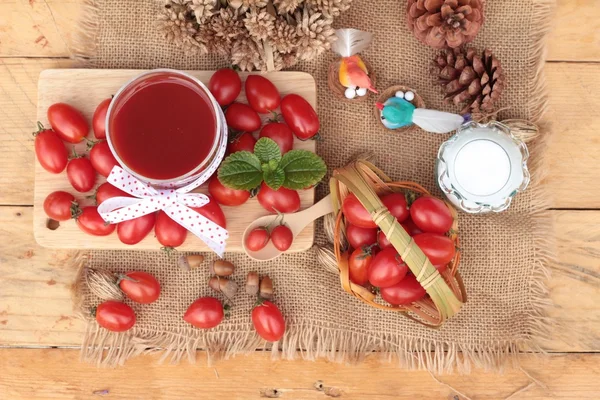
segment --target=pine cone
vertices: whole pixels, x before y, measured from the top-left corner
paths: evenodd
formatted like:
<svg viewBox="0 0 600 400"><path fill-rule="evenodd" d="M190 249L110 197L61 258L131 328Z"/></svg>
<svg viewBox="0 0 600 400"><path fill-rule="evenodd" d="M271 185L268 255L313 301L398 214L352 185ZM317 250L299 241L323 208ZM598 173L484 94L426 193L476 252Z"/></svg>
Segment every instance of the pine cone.
<svg viewBox="0 0 600 400"><path fill-rule="evenodd" d="M466 104L460 112L480 112L491 113L494 108L494 103L499 100L506 83L505 76L500 62L487 48L481 56L473 47L465 49L449 49L442 52L434 62L433 73L437 76L438 82L444 89L446 102L452 100L455 105Z"/></svg>
<svg viewBox="0 0 600 400"><path fill-rule="evenodd" d="M261 45L249 37L242 37L234 43L231 54L231 58L232 64L238 66L243 71L261 70L266 68L266 63L264 60L264 51Z"/></svg>
<svg viewBox="0 0 600 400"><path fill-rule="evenodd" d="M233 45L238 39L246 35L246 33L243 22L239 17L239 13L235 9L229 8L221 8L218 13L209 19L206 24L208 25L205 32L203 29L203 39L212 40L208 42L201 41L208 47L211 52L215 52L224 55L230 55Z"/></svg>
<svg viewBox="0 0 600 400"><path fill-rule="evenodd" d="M292 13L305 1L303 0L274 0L273 3L276 7L279 14Z"/></svg>
<svg viewBox="0 0 600 400"><path fill-rule="evenodd" d="M213 15L216 10L217 0L191 0L188 7L193 11L196 20L198 24L202 24L209 18Z"/></svg>
<svg viewBox="0 0 600 400"><path fill-rule="evenodd" d="M186 54L207 53L206 47L193 38L197 32L195 19L183 4L178 3L179 0L167 1L158 19L158 28L168 43L172 43L178 47L183 49Z"/></svg>
<svg viewBox="0 0 600 400"><path fill-rule="evenodd" d="M318 12L312 11L309 6L305 6L302 11L296 11L295 16L297 24L296 31L299 38L298 45L298 56L300 60L307 60L315 57L331 47L331 43L335 38L335 30L331 27L333 19Z"/></svg>
<svg viewBox="0 0 600 400"><path fill-rule="evenodd" d="M346 11L350 6L351 0L306 0L306 4L310 5L313 8L328 16L337 16L341 14L341 12Z"/></svg>
<svg viewBox="0 0 600 400"><path fill-rule="evenodd" d="M263 8L267 6L269 0L227 0L228 6L238 10L245 13L248 9L255 8Z"/></svg>
<svg viewBox="0 0 600 400"><path fill-rule="evenodd" d="M447 47L456 48L473 40L479 31L484 22L484 6L482 0L408 0L407 7L407 23L410 29L421 42L434 48L441 49Z"/></svg>
<svg viewBox="0 0 600 400"><path fill-rule="evenodd" d="M275 28L270 32L269 41L276 50L282 53L291 53L298 45L298 37L295 26L289 24L286 20L280 17L275 21Z"/></svg>
<svg viewBox="0 0 600 400"><path fill-rule="evenodd" d="M257 40L265 40L272 35L274 28L275 17L265 11L257 11L256 9L252 9L246 14L246 18L243 20L246 28L251 36Z"/></svg>

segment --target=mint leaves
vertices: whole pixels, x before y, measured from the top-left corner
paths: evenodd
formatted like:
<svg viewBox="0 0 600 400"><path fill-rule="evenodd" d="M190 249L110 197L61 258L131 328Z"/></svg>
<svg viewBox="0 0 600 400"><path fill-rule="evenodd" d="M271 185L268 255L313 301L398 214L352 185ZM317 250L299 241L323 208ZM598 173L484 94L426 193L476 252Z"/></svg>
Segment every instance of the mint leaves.
<svg viewBox="0 0 600 400"><path fill-rule="evenodd" d="M295 190L305 189L319 182L325 175L327 168L323 160L312 152L304 150L291 150L282 156L278 144L269 138L260 138L254 146L254 154L246 151L236 152L227 157L222 163L218 172L218 178L222 184L233 189L252 190L263 182L275 191L282 187Z"/></svg>

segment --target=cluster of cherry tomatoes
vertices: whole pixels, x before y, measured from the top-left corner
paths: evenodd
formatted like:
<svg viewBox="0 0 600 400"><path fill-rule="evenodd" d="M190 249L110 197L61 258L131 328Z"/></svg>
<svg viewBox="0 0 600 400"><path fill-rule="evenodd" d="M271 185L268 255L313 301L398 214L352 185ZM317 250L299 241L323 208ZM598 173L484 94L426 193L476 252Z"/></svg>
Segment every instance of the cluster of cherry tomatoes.
<svg viewBox="0 0 600 400"><path fill-rule="evenodd" d="M349 194L342 203L342 211L346 219L346 235L349 245L349 277L352 282L365 287L378 288L383 300L393 305L407 305L424 297L427 293L417 280L399 254L382 231L377 226L369 213L354 194ZM417 246L421 249L438 271L443 272L455 256L455 243L445 234L452 228L453 216L444 202L433 197L423 196L416 199L409 207L406 197L403 193L392 193L379 197L382 202L412 238Z"/></svg>

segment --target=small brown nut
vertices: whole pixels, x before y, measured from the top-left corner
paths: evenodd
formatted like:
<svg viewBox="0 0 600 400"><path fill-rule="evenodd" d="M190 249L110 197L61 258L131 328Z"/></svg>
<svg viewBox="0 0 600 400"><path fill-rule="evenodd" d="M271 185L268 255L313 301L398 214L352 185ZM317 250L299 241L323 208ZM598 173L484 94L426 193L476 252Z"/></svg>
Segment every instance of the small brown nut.
<svg viewBox="0 0 600 400"><path fill-rule="evenodd" d="M246 281L246 293L250 295L256 296L258 294L259 288L259 277L257 271L253 271L248 273Z"/></svg>
<svg viewBox="0 0 600 400"><path fill-rule="evenodd" d="M223 277L232 275L234 273L235 267L231 262L224 260L219 260L214 261L209 268L209 272L211 275L215 275Z"/></svg>
<svg viewBox="0 0 600 400"><path fill-rule="evenodd" d="M204 260L204 255L181 255L178 260L178 266L182 269L186 271L197 268L201 265Z"/></svg>
<svg viewBox="0 0 600 400"><path fill-rule="evenodd" d="M261 281L260 284L259 296L264 299L265 299L269 300L273 298L273 284L271 278L268 276L264 276Z"/></svg>
<svg viewBox="0 0 600 400"><path fill-rule="evenodd" d="M216 276L209 279L208 283L209 287L217 292L223 293L224 296L230 300L234 298L237 292L238 287L235 282L226 278L216 277Z"/></svg>

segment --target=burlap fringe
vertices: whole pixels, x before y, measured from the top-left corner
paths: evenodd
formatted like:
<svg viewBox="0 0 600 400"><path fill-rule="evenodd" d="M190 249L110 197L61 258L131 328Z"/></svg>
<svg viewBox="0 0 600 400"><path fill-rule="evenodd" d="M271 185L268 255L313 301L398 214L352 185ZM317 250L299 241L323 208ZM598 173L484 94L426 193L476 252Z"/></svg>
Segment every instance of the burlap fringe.
<svg viewBox="0 0 600 400"><path fill-rule="evenodd" d="M81 64L81 67L87 67L91 66L91 60L97 53L99 26L97 0L84 0L81 5L81 9L77 26L74 33L70 50L71 56Z"/></svg>

